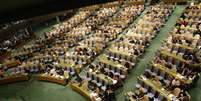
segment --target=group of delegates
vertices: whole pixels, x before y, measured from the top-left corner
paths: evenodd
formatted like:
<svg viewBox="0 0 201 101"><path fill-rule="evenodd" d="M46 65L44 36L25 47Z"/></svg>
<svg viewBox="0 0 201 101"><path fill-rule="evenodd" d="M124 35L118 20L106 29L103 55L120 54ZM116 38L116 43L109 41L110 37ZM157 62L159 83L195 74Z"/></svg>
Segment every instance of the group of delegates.
<svg viewBox="0 0 201 101"><path fill-rule="evenodd" d="M77 26L78 24L82 22L87 18L94 13L96 12L94 11L100 7L96 5L94 6L88 7L79 9L74 16L69 19L68 20L63 22L60 24L55 25L52 29L53 30L47 31L49 32L44 33L45 38L38 38L35 42L35 43L30 46L31 45L27 45L23 47L23 50L25 54L23 55L27 55L28 53L43 52L56 45L60 45L60 47L66 47L64 48L72 47L77 41L81 40L86 33L84 33L91 30L90 25L89 27L84 25L85 24ZM68 40L71 39L70 41ZM72 29L74 30L71 30Z"/></svg>
<svg viewBox="0 0 201 101"><path fill-rule="evenodd" d="M52 30L46 33L45 32L45 36L47 39L51 39L53 37L57 37L61 35L59 34L64 34L71 30L71 28L73 28L78 24L83 21L87 18L92 14L93 14L93 13L98 7L97 5L91 8L95 8L93 9L88 10L87 8L85 9L83 8L78 10L78 12L72 17L66 21L65 21L60 24L55 25Z"/></svg>
<svg viewBox="0 0 201 101"><path fill-rule="evenodd" d="M107 17L109 17L114 14L115 10L116 12L117 7L112 7L114 8L101 8L91 16L88 18L81 24L76 27L75 27L64 36L65 37L60 37L58 41L56 41L56 42L64 40L64 43L65 47L69 47L66 45L72 46L70 47L79 45L78 42L84 39L87 35L92 33L92 30L96 28L99 24L101 24L109 18Z"/></svg>
<svg viewBox="0 0 201 101"><path fill-rule="evenodd" d="M60 32L56 31L55 34L55 36L50 40L49 38L51 35L50 36L45 38L45 40L41 39L39 39L36 43L37 45L38 46L34 49L38 50L38 48L41 52L41 49L46 49L42 51L46 52L44 53L48 53L51 55L55 54L56 55L58 55L58 53L63 56L69 47L77 46L79 41L83 40L85 36L92 33L92 29L94 29L101 21L103 24L104 20L108 20L106 19L113 14L116 8L112 7L114 8L107 8L109 9L103 8L98 9L100 10L94 11L93 10L93 15L92 15L83 22L77 26L72 28L71 30L66 33L63 33L61 37ZM82 13L77 13L74 17L70 19L70 21L73 19L78 18L76 19L80 20L78 16L79 14L83 14L84 11L88 16L88 12L91 12L92 14L92 11L88 11L83 9L80 12ZM42 43L43 47L39 47ZM55 52L51 52L52 50L56 50ZM33 47L31 49L36 46L36 45L33 45ZM94 9L98 7L95 6L95 8L93 7ZM53 31L49 31L52 32L54 32L54 28ZM62 26L63 24L59 25ZM60 30L59 28L56 29ZM61 30L63 30L62 28ZM58 35L60 36L57 36ZM56 51L56 54L55 53Z"/></svg>
<svg viewBox="0 0 201 101"><path fill-rule="evenodd" d="M7 40L4 40L4 41L0 43L0 52L6 51L10 51L16 47L18 45L25 42L27 40L31 38L31 36L29 32L25 29L20 29L19 31L15 32L11 38Z"/></svg>
<svg viewBox="0 0 201 101"><path fill-rule="evenodd" d="M139 77L139 81L138 82L135 86L137 87L136 88L135 92L129 92L128 91L127 96L129 96L129 99L139 100L140 99L144 101L154 100L155 101L165 101L169 100L173 101L190 101L190 96L187 91L192 87L194 87L200 76L201 69L200 68L201 64L200 51L200 33L197 33L199 29L199 24L200 22L198 20L201 16L197 15L194 16L192 13L196 13L199 14L201 5L200 4L192 6L188 6L182 15L179 19L175 27L172 32L170 32L169 36L165 41L162 47L155 58L154 62L151 65L150 63L151 67L150 69L146 69L144 73Z"/></svg>
<svg viewBox="0 0 201 101"><path fill-rule="evenodd" d="M60 24L56 25L53 29L48 32L45 33L45 39L41 40L44 42L45 42L45 47L51 47L55 45L56 44L60 44L66 47L73 46L71 43L76 42L74 40L79 40L83 37L82 36L86 34L85 32L91 30L90 26L86 26L83 24L80 25L78 24L82 22L92 14L95 12L93 11L97 8L95 5L94 10L92 10L82 9L77 12L73 17L68 20L63 22ZM71 39L72 41L67 40L70 38L72 38L74 39ZM76 32L78 33L75 33Z"/></svg>
<svg viewBox="0 0 201 101"><path fill-rule="evenodd" d="M187 10L183 13L181 17L178 21L177 25L172 33L174 34L177 33L176 35L172 36L172 38L177 37L179 38L175 39L174 38L174 42L183 43L189 46L193 45L193 48L197 48L200 49L201 45L201 39L200 41L201 31L201 25L200 18L201 20L200 12L199 8L195 9L197 8L189 8L189 10ZM193 10L190 10L191 9ZM195 14L197 15L194 15Z"/></svg>
<svg viewBox="0 0 201 101"><path fill-rule="evenodd" d="M5 68L1 67L0 70L0 80L5 78L14 76L25 75L25 76L28 75L25 68L22 68L18 66L14 68L7 68L3 67Z"/></svg>
<svg viewBox="0 0 201 101"><path fill-rule="evenodd" d="M174 9L174 6L164 5L163 4L164 8L161 8L161 5L155 5L150 7L151 10L147 12L147 15L143 16L143 19L140 19L136 25L135 26L137 27L134 27L133 32L136 33L136 37L138 34L140 38L141 35L147 36L143 38L147 38L149 39L143 39L141 40L147 40L147 41L152 40L150 38L154 38L156 34L164 24L165 22L168 18L171 13ZM144 42L146 43L138 42L139 43L144 44L149 44L147 43L146 42L146 41Z"/></svg>
<svg viewBox="0 0 201 101"><path fill-rule="evenodd" d="M141 18L137 24L146 28L150 28L150 32L145 33L141 32L144 30L136 31L140 29L139 28L138 26L134 26L132 34L130 30L126 35L124 35L116 40L107 51L106 54L102 54L98 59L98 60L93 63L86 69L86 74L85 72L83 77L81 74L81 77L89 82L89 89L92 90L92 93L96 93L96 96L90 95L94 98L100 98L103 100L107 101L111 101L115 99L114 96L112 96L117 88L122 86L122 81L127 77L129 70L133 68L135 64L136 57L141 55L144 51L144 47L146 47L151 40L152 39L148 40L145 38L151 37L153 34L155 37L156 32L160 30L160 29L167 19L174 9L174 6L170 5L163 5L161 6L157 5L155 6L151 6L151 9L145 15L145 17ZM112 25L119 23L117 29L122 28L117 32L121 33L124 28L128 27L128 24L133 21L133 19L143 11L144 7L143 5L133 6L135 5L122 5L123 9L122 12L117 12L117 17L112 20L114 21L109 22L109 25L114 24ZM112 92L110 97L106 96L103 94L108 92ZM142 41L141 43L135 42L137 40ZM145 26L150 23L149 27ZM107 28L106 24L105 26L104 25L105 29ZM95 92L98 90L99 93ZM141 39L145 39L146 40L141 40ZM151 13L154 12L156 13ZM114 29L116 28L111 28Z"/></svg>
<svg viewBox="0 0 201 101"><path fill-rule="evenodd" d="M123 5L122 11L118 12L116 16L112 20L112 21L108 23L108 24L104 26L106 28L102 29L104 32L108 31L107 32L113 29L117 29L116 34L114 31L113 33L111 32L107 34L107 33L104 33L104 35L108 35L107 36L100 36L99 37L100 33L96 36L96 33L95 33L93 38L102 37L105 39L104 42L108 42L108 41L116 39L119 33L121 33L135 18L136 17L143 11L144 7L143 5ZM105 61L105 59L106 58L102 57L97 65L93 65L93 64L88 67L90 68L88 74L85 74L89 76L86 78L90 78L91 73L92 74L95 72L97 77L96 76L94 79L92 75L92 80L91 78L90 81L94 81L95 79L95 78L100 79L102 78L100 77L103 76L107 77L109 80L110 78L109 83L107 80L102 82L106 84L101 84L102 81L96 82L98 85L102 90L106 90L108 88L105 86L109 85L112 85L117 83L121 77L125 78L125 75L122 74L121 76L114 75L114 72L112 73L106 71L103 69L109 69L113 68L115 72L117 71L122 72L123 65L122 68L117 69L116 67L112 67L113 63L107 64L103 63L106 62L111 62L108 60L109 61ZM106 30L109 26L111 29ZM100 32L102 30L97 30ZM103 47L106 45L102 45ZM102 75L100 76L99 76L99 74ZM113 35L110 34L114 34L115 35ZM125 72L124 69L123 71ZM101 34L103 35L103 33ZM98 73L99 71L100 73ZM122 26L119 26L120 25ZM109 39L106 39L107 38ZM105 66L107 67L104 67ZM111 81L113 82L110 82Z"/></svg>
<svg viewBox="0 0 201 101"><path fill-rule="evenodd" d="M108 20L111 16L115 14L115 13L118 9L119 6L115 5L117 6L110 6L103 8L102 8L98 11L96 16L93 16L86 20L86 25L91 26L93 30L92 30L88 33L92 33L90 35L85 37L81 42L75 43L78 44L71 53L70 51L69 54L66 56L69 57L76 56L77 60L72 62L75 62L75 64L81 64L80 68L81 66L82 68L85 64L82 63L85 61L87 61L88 64L96 55L100 53L100 52L105 46L106 42L104 37L94 37L98 34L96 34L97 31L93 29L98 28ZM82 60L79 59L84 59L84 61Z"/></svg>
<svg viewBox="0 0 201 101"><path fill-rule="evenodd" d="M6 60L6 62L5 60L3 64L0 64L0 80L3 80L9 77L23 76L21 75L26 76L27 76L27 73L25 69L24 68L20 68L18 65L20 64L20 61L16 61L15 59L10 58Z"/></svg>
<svg viewBox="0 0 201 101"><path fill-rule="evenodd" d="M63 23L49 32L46 35L45 39L39 39L32 45L28 45L24 46L22 52L17 53L14 57L15 59L19 59L23 63L18 67L25 69L26 74L27 73L38 73L50 76L61 79L66 78L67 78L72 75L72 76L77 75L78 72L79 74L79 68L82 68L85 64L90 63L89 61L91 56L90 52L87 52L89 56L85 58L85 56L80 54L80 55L76 53L78 48L78 47L82 47L81 43L89 42L91 43L92 41L84 38L84 36L88 36L88 34L94 34L94 29L99 28L100 25L105 23L112 16L113 16L118 9L121 4L122 3L118 3L118 4L114 6L110 6L102 8L97 8L97 6L94 6L90 8L88 7L81 10L73 17L70 20ZM67 24L78 24L80 21L80 24L68 31L67 32L67 28L71 28L66 25ZM73 54L70 53L72 52L68 52L69 47L73 47L74 46L78 46L73 49ZM92 48L86 47L85 51L89 49L91 49ZM32 54L33 57L28 57L29 54ZM85 18L81 15L85 15L86 18ZM96 42L96 38L93 42L97 43ZM97 44L94 45L97 45L96 47L100 47ZM100 37L102 42L103 38ZM83 22L80 20L84 20ZM90 37L93 39L91 35ZM57 31L54 30L57 29ZM87 9L92 9L90 10Z"/></svg>
<svg viewBox="0 0 201 101"><path fill-rule="evenodd" d="M3 30L5 30L11 27L24 22L24 20L21 20L17 21L12 21L8 23L0 24L0 31Z"/></svg>
<svg viewBox="0 0 201 101"><path fill-rule="evenodd" d="M51 30L48 35L46 32L46 38L44 39L39 38L34 44L30 46L31 45L24 46L23 51L24 55L27 55L29 53L42 52L42 53L46 51L51 52L49 51L56 50L60 52L60 53L65 52L68 47L71 47L82 39L85 35L85 34L90 32L91 31L91 27L90 26L86 26L87 24L85 23L91 23L89 22L84 22L80 25L76 26L78 27L73 27L72 30L66 33L57 31L55 31L56 29L61 30L66 30L65 25L69 23L68 22L71 24L75 24L79 22L82 22L82 20L86 19L88 14L88 16L94 12L95 13L96 13L92 8L94 8L94 9L97 8L95 5L95 8L93 7L90 9L92 9L92 11L88 10L86 10L90 8L89 7L86 9L81 9L78 13L68 20L69 21L64 22ZM61 32L63 36L58 36L58 37L56 36L61 34ZM85 14L85 19L84 17ZM26 52L27 54L25 54Z"/></svg>

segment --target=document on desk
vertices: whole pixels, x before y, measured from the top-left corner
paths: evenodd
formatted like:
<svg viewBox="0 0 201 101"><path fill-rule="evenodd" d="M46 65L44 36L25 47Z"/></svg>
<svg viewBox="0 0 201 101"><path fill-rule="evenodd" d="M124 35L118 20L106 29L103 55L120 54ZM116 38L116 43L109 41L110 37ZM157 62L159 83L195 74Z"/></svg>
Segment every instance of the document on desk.
<svg viewBox="0 0 201 101"><path fill-rule="evenodd" d="M182 74L177 73L177 77L179 77L181 79L185 78L181 75Z"/></svg>

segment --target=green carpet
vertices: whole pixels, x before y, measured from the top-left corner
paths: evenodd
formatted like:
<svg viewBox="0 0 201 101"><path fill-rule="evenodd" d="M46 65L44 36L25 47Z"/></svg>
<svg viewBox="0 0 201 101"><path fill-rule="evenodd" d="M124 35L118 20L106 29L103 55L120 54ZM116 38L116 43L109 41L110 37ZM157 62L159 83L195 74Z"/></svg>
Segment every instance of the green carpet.
<svg viewBox="0 0 201 101"><path fill-rule="evenodd" d="M24 101L86 101L84 97L83 97L77 93L73 91L72 90L69 86L62 86L57 84L45 82L41 82L36 80L30 80L27 82L22 82L11 84L5 85L1 85L0 88L0 101L22 101L19 99L24 99Z"/></svg>
<svg viewBox="0 0 201 101"><path fill-rule="evenodd" d="M198 80L197 84L195 88L190 89L189 93L190 93L192 99L190 100L193 101L201 101L201 95L200 97L201 91L201 79L199 79L199 82Z"/></svg>

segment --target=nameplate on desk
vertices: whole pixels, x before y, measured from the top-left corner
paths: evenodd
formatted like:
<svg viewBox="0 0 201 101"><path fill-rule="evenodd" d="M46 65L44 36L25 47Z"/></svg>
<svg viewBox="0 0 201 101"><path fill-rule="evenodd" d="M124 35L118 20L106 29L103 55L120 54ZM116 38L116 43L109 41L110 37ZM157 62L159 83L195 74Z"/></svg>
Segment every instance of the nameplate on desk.
<svg viewBox="0 0 201 101"><path fill-rule="evenodd" d="M178 77L182 79L184 78L181 74L177 73L177 77Z"/></svg>
<svg viewBox="0 0 201 101"><path fill-rule="evenodd" d="M147 78L143 76L140 77L144 80L147 80Z"/></svg>
<svg viewBox="0 0 201 101"><path fill-rule="evenodd" d="M123 65L117 64L117 67L121 67Z"/></svg>

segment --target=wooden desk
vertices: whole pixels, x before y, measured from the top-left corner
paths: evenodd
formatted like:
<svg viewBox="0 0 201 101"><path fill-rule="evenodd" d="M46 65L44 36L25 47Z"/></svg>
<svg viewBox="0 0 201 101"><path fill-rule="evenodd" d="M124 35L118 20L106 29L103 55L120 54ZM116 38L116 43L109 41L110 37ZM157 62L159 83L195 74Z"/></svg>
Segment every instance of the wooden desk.
<svg viewBox="0 0 201 101"><path fill-rule="evenodd" d="M101 80L110 85L114 84L113 83L113 79L110 77L106 75L100 73L98 74L94 72L89 72L89 73L94 75Z"/></svg>
<svg viewBox="0 0 201 101"><path fill-rule="evenodd" d="M107 50L111 51L110 52L118 54L129 57L135 58L137 56L133 55L127 51L121 50L117 50L117 49L113 47Z"/></svg>
<svg viewBox="0 0 201 101"><path fill-rule="evenodd" d="M114 21L109 23L114 23L120 21L124 20L123 21L129 20L129 19L125 17L120 17L122 18L119 17L117 18L112 18L112 21ZM125 22L122 22L123 25Z"/></svg>
<svg viewBox="0 0 201 101"><path fill-rule="evenodd" d="M122 5L123 1L119 1L121 0L113 2L106 3L101 5L101 7L105 8L109 7L113 7L117 6Z"/></svg>
<svg viewBox="0 0 201 101"><path fill-rule="evenodd" d="M167 51L163 50L162 49L161 54L164 56L171 57L175 59L185 63L190 64L190 63L191 62L187 61L180 56L178 56Z"/></svg>
<svg viewBox="0 0 201 101"><path fill-rule="evenodd" d="M66 79L62 79L54 77L48 75L44 75L40 74L41 75L36 76L36 79L40 81L44 81L51 82L63 85L66 85L67 84Z"/></svg>
<svg viewBox="0 0 201 101"><path fill-rule="evenodd" d="M66 63L62 60L60 60L60 63L51 65L53 66L57 66L61 68L65 68L69 67L74 68L75 66L75 64L72 64Z"/></svg>
<svg viewBox="0 0 201 101"><path fill-rule="evenodd" d="M6 77L2 79L0 79L0 84L15 83L13 82L25 81L29 80L29 77L26 75L14 75L16 76L12 76Z"/></svg>
<svg viewBox="0 0 201 101"><path fill-rule="evenodd" d="M178 56L167 51L163 50L162 49L161 54L164 56L171 57L182 62L190 65L190 67L195 68L200 68L201 64L201 63L197 64L192 64L192 62L191 61L187 61L180 56Z"/></svg>
<svg viewBox="0 0 201 101"><path fill-rule="evenodd" d="M69 59L74 58L76 58L86 60L87 63L89 63L91 58L90 56L86 56L78 55L70 55L66 58L71 58Z"/></svg>
<svg viewBox="0 0 201 101"><path fill-rule="evenodd" d="M178 45L174 43L172 43L172 46L178 46L178 47L186 49L190 51L191 52L193 52L194 48L187 46L188 45L178 44Z"/></svg>
<svg viewBox="0 0 201 101"><path fill-rule="evenodd" d="M10 55L13 57L22 56L26 55L29 56L33 56L33 53L30 51L24 51L20 52L17 52Z"/></svg>
<svg viewBox="0 0 201 101"><path fill-rule="evenodd" d="M144 82L145 84L149 86L153 89L160 93L160 95L166 98L167 98L168 101L172 101L172 98L168 95L172 95L170 91L168 91L164 88L153 81L147 78L138 77L139 80Z"/></svg>
<svg viewBox="0 0 201 101"><path fill-rule="evenodd" d="M95 47L90 46L86 44L80 43L80 46L75 47L78 48L83 48L90 49L96 52L96 53L100 53L103 47L98 47L99 45Z"/></svg>
<svg viewBox="0 0 201 101"><path fill-rule="evenodd" d="M133 98L132 95L128 94L131 92L134 94L132 91L129 91L125 93L125 96L127 100L125 101L129 100L127 101L137 101L137 99Z"/></svg>
<svg viewBox="0 0 201 101"><path fill-rule="evenodd" d="M81 69L78 65L65 63L64 61L60 61L62 62L56 65L52 65L53 67L56 66L63 68L72 68L76 71L75 72L79 74L81 71Z"/></svg>
<svg viewBox="0 0 201 101"><path fill-rule="evenodd" d="M145 1L143 0L128 0L130 1L125 1L125 4L130 5L144 5L145 3Z"/></svg>
<svg viewBox="0 0 201 101"><path fill-rule="evenodd" d="M105 54L99 57L99 61L108 65L112 66L112 68L116 68L122 71L123 71L124 74L128 74L127 73L128 68L127 68L121 64L118 63L107 59L106 55Z"/></svg>
<svg viewBox="0 0 201 101"><path fill-rule="evenodd" d="M4 67L11 68L17 66L21 64L21 62L17 60L13 60L15 61L4 61L6 62L1 65Z"/></svg>
<svg viewBox="0 0 201 101"><path fill-rule="evenodd" d="M91 10L93 11L99 8L100 6L100 4L95 4L97 5L92 5L80 8L79 7L79 11L86 11L84 10L88 11L92 11Z"/></svg>
<svg viewBox="0 0 201 101"><path fill-rule="evenodd" d="M58 66L56 67L63 68L72 68L78 73L80 73L81 70L82 69L77 66L73 64L64 63L64 61L60 61L62 62L58 64L52 64L54 65L51 64L47 64L53 67ZM46 69L44 68L48 65L42 63L36 64L35 64L31 62L30 63L24 64L22 64L22 67L30 68L31 67L36 67L40 69Z"/></svg>
<svg viewBox="0 0 201 101"><path fill-rule="evenodd" d="M41 69L45 69L45 67L46 65L41 63L37 64L31 63L33 62L29 62L25 64L20 65L24 68L29 69L33 67L35 67L41 70Z"/></svg>
<svg viewBox="0 0 201 101"><path fill-rule="evenodd" d="M162 0L166 3L176 3L187 2L189 0Z"/></svg>
<svg viewBox="0 0 201 101"><path fill-rule="evenodd" d="M176 72L172 71L166 67L159 64L153 64L154 67L163 71L164 72L169 73L167 74L171 75L182 82L186 84L191 84L192 82L192 80L182 78L182 75Z"/></svg>
<svg viewBox="0 0 201 101"><path fill-rule="evenodd" d="M91 99L90 93L87 86L86 88L85 85L82 84L82 85L79 83L74 83L70 82L69 84L72 89L77 92L84 97L89 101L95 101L92 97Z"/></svg>
<svg viewBox="0 0 201 101"><path fill-rule="evenodd" d="M134 44L130 43L131 42L124 41L116 44L123 45L124 45L137 48L144 48L144 46L140 45L136 44L138 45ZM129 36L129 35L128 34L128 36ZM130 35L130 37L131 37L131 36Z"/></svg>

